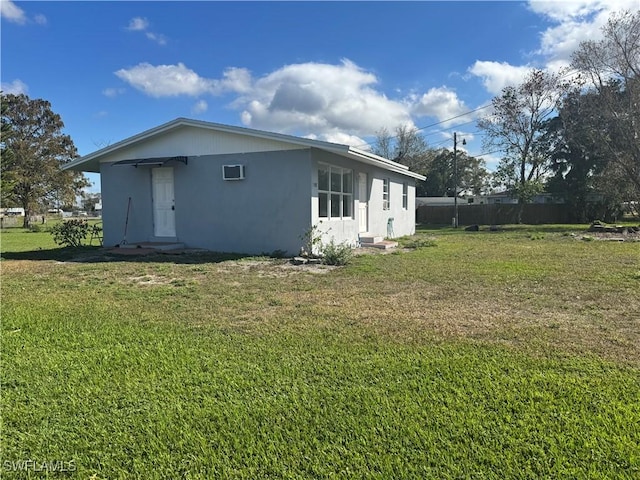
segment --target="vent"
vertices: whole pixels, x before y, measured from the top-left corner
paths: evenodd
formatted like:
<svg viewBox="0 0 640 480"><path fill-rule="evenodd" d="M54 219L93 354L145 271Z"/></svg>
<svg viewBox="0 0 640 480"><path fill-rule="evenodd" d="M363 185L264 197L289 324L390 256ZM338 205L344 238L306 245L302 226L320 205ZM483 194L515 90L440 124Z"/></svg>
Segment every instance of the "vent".
<svg viewBox="0 0 640 480"><path fill-rule="evenodd" d="M243 180L245 177L245 170L244 165L223 165L222 170L223 168L223 180Z"/></svg>

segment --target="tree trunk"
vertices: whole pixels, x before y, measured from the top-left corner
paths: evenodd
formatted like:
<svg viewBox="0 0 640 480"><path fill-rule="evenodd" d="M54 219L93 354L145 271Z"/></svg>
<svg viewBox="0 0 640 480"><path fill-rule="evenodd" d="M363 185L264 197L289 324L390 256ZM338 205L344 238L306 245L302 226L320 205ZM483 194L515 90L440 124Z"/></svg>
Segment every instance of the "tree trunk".
<svg viewBox="0 0 640 480"><path fill-rule="evenodd" d="M517 223L520 224L524 223L522 221L524 206L525 205L522 199L518 199L517 219Z"/></svg>

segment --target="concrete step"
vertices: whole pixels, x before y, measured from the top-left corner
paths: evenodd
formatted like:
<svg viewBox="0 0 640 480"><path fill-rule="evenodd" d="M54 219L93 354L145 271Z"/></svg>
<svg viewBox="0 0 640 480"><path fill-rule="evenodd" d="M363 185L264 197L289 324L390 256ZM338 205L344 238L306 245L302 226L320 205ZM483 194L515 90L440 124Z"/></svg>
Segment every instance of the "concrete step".
<svg viewBox="0 0 640 480"><path fill-rule="evenodd" d="M148 249L166 251L175 250L184 248L184 243L164 242L137 242L135 243L120 244L120 248L129 249Z"/></svg>
<svg viewBox="0 0 640 480"><path fill-rule="evenodd" d="M362 246L375 248L387 250L388 249L396 248L398 246L398 242L385 240L382 240L382 241L370 244L362 244Z"/></svg>
<svg viewBox="0 0 640 480"><path fill-rule="evenodd" d="M360 243L364 245L364 244L368 245L382 242L385 239L381 236L376 236L367 233L359 235Z"/></svg>

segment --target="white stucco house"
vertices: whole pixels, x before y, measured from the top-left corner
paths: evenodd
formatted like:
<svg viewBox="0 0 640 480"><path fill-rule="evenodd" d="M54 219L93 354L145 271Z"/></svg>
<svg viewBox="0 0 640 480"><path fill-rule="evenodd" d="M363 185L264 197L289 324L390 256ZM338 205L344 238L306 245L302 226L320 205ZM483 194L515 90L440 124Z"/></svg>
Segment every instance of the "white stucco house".
<svg viewBox="0 0 640 480"><path fill-rule="evenodd" d="M224 252L259 253L281 250L295 256L303 244L301 237L316 224L324 242L331 240L356 244L362 239L409 235L415 232L415 181L424 177L395 162L349 146L250 129L182 118L178 118L82 157L66 165L65 169L100 173L101 182L104 246L122 243L126 224L127 242L178 242L190 247Z"/></svg>

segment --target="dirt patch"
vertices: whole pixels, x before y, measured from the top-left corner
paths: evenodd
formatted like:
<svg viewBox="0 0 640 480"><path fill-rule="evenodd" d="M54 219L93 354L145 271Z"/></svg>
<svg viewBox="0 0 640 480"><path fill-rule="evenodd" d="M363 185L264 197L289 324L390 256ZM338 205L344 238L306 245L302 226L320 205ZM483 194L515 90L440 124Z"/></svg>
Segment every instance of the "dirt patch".
<svg viewBox="0 0 640 480"><path fill-rule="evenodd" d="M640 226L615 226L602 224L601 222L594 222L581 238L583 240L593 240L616 241L640 241Z"/></svg>
<svg viewBox="0 0 640 480"><path fill-rule="evenodd" d="M171 284L176 279L164 277L156 275L150 274L141 276L129 277L128 280L133 283L142 286L165 285Z"/></svg>
<svg viewBox="0 0 640 480"><path fill-rule="evenodd" d="M268 277L285 277L294 274L306 273L315 274L325 274L339 267L319 264L313 264L295 265L288 259L277 260L273 259L255 260L244 260L227 261L220 264L217 270L221 273L231 273L236 272L251 273L261 278Z"/></svg>

